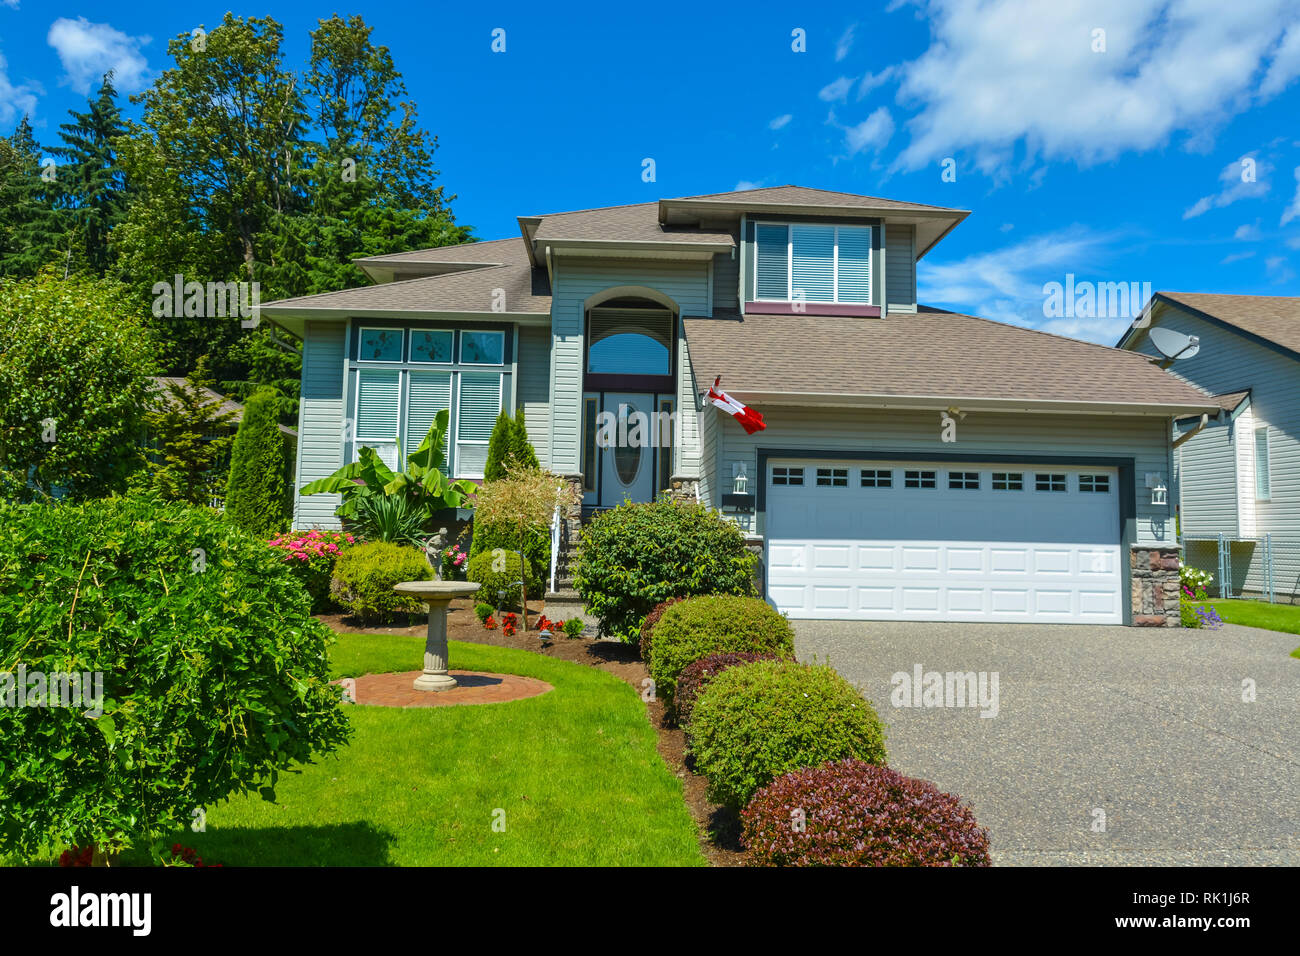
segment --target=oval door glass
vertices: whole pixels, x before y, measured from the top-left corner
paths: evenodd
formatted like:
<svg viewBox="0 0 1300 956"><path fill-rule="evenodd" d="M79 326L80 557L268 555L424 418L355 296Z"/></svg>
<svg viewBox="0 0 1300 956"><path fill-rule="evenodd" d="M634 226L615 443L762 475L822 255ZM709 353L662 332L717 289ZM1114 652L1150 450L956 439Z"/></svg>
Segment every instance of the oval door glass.
<svg viewBox="0 0 1300 956"><path fill-rule="evenodd" d="M620 430L629 439L617 442L614 452L614 462L617 475L623 485L631 485L637 476L642 455L641 441L633 441L640 436L634 431L637 409L631 403L620 406L620 414L626 416Z"/></svg>

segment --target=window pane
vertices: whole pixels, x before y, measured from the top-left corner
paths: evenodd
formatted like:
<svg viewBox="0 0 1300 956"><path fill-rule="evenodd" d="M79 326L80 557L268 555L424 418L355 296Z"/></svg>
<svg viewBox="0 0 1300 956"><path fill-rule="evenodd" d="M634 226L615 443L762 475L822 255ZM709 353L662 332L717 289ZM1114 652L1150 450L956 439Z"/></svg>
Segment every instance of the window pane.
<svg viewBox="0 0 1300 956"><path fill-rule="evenodd" d="M1256 498L1262 500L1269 500L1271 493L1271 486L1269 470L1269 459L1268 428L1264 427L1255 430L1255 474Z"/></svg>
<svg viewBox="0 0 1300 956"><path fill-rule="evenodd" d="M359 361L382 361L401 362L402 356L403 332L397 329L362 328L359 333Z"/></svg>
<svg viewBox="0 0 1300 956"><path fill-rule="evenodd" d="M396 370L363 369L358 372L358 397L356 431L357 444L396 442L398 434L398 420L400 373Z"/></svg>
<svg viewBox="0 0 1300 956"><path fill-rule="evenodd" d="M472 364L502 364L504 356L504 333L497 331L463 331L461 335L461 362Z"/></svg>
<svg viewBox="0 0 1300 956"><path fill-rule="evenodd" d="M584 491L593 492L597 490L596 473L598 459L596 442L597 426L597 397L584 397L583 426L583 456L582 465L584 484Z"/></svg>
<svg viewBox="0 0 1300 956"><path fill-rule="evenodd" d="M794 225L790 227L792 248L792 299L801 297L808 301L829 302L834 299L834 227Z"/></svg>
<svg viewBox="0 0 1300 956"><path fill-rule="evenodd" d="M501 409L501 375L497 373L471 372L461 372L457 430L458 441L488 441Z"/></svg>
<svg viewBox="0 0 1300 956"><path fill-rule="evenodd" d="M838 231L838 301L850 303L871 303L871 287L870 264L872 232L870 228L840 227Z"/></svg>
<svg viewBox="0 0 1300 956"><path fill-rule="evenodd" d="M666 310L630 309L593 309L590 314L587 371L594 373L668 375L671 371L670 351L673 331L673 315Z"/></svg>
<svg viewBox="0 0 1300 956"><path fill-rule="evenodd" d="M411 334L411 362L421 362L451 363L453 359L453 333L449 330L413 330Z"/></svg>
<svg viewBox="0 0 1300 956"><path fill-rule="evenodd" d="M451 372L411 371L409 375L407 411L406 452L408 456L416 451L432 426L438 412L451 407ZM444 442L443 453L447 453L447 443Z"/></svg>
<svg viewBox="0 0 1300 956"><path fill-rule="evenodd" d="M757 299L789 300L787 232L786 226L758 225L756 229L757 263L756 269Z"/></svg>

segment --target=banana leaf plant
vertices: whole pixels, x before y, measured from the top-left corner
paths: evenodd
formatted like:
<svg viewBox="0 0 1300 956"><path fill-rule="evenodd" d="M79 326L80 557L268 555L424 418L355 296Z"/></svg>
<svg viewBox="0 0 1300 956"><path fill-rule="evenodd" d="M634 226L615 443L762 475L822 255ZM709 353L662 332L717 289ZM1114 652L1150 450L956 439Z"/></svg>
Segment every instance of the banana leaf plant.
<svg viewBox="0 0 1300 956"><path fill-rule="evenodd" d="M405 471L393 472L370 446L360 448L358 460L343 467L330 476L309 483L301 489L301 494L338 493L344 497L336 513L341 518L360 520L376 511L381 499L396 499L402 501L406 510L419 514L421 526L425 526L436 512L449 508L460 507L467 497L478 492L478 486L470 480L451 480L442 472L446 465L444 450L449 419L449 410L438 411L432 426L415 452L408 456Z"/></svg>

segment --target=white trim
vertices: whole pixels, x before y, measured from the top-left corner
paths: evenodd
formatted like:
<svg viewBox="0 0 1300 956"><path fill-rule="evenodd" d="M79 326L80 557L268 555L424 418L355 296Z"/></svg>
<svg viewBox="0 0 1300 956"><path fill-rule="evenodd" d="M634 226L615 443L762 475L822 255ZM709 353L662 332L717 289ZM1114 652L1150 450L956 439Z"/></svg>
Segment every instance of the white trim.
<svg viewBox="0 0 1300 956"><path fill-rule="evenodd" d="M1266 424L1253 428L1252 459L1255 465L1254 484L1254 496L1256 502L1270 502L1272 489L1271 474L1271 439L1269 426ZM1259 436L1263 432L1264 442L1263 480L1267 486L1265 495L1260 497L1259 442Z"/></svg>
<svg viewBox="0 0 1300 956"><path fill-rule="evenodd" d="M884 227L873 224L858 225L837 223L798 223L763 220L755 220L753 296L750 301L761 302L793 302L793 225L831 228L833 236L832 259L832 300L822 304L877 305L875 293L876 271L873 254L876 247L876 230ZM787 237L787 297L783 299L768 299L759 297L757 287L759 267L758 244L758 229L763 226L777 226L785 229ZM868 230L868 298L866 302L851 301L841 301L839 294L839 254L841 229ZM880 234L882 249L885 241L883 230ZM822 301L806 299L809 303Z"/></svg>
<svg viewBox="0 0 1300 956"><path fill-rule="evenodd" d="M452 366L456 364L456 334L458 330L450 329L411 328L407 337L406 356L405 364L424 366ZM413 345L414 337L417 332L422 333L444 333L450 335L452 340L451 358L443 363L430 360L416 360L413 356Z"/></svg>

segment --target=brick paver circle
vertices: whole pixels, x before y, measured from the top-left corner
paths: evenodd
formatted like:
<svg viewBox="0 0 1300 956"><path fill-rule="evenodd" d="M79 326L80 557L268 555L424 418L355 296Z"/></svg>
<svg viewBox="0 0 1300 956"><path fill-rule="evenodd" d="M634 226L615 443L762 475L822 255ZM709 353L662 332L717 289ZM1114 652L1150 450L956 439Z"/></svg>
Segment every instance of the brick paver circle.
<svg viewBox="0 0 1300 956"><path fill-rule="evenodd" d="M421 691L413 688L413 682L423 671L416 670L411 672L368 674L354 679L349 691L355 702L362 705L396 707L428 707L502 703L538 696L554 689L552 685L540 680L519 675L453 670L449 672L458 682L458 686L447 691ZM343 684L342 680L331 683Z"/></svg>

